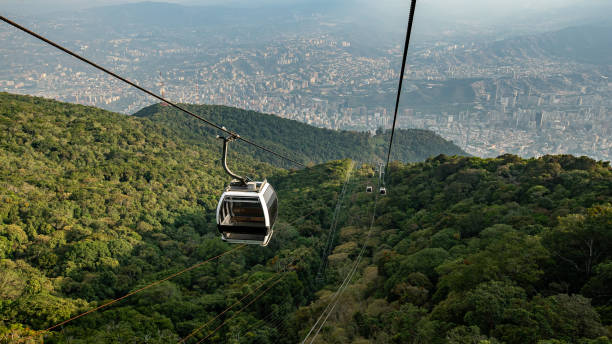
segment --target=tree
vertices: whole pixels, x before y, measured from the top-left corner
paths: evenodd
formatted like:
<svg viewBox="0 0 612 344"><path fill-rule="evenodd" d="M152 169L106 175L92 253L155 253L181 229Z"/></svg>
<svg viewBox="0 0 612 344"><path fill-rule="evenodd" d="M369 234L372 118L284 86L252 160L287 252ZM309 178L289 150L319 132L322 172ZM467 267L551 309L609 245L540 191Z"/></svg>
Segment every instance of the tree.
<svg viewBox="0 0 612 344"><path fill-rule="evenodd" d="M548 258L548 251L542 246L538 237L528 235L515 231L510 231L502 233L481 251L439 266L437 270L441 276L438 286L438 290L454 291L463 292L468 290L485 281L512 281L525 288L533 288L532 285L538 282L543 273L541 266Z"/></svg>
<svg viewBox="0 0 612 344"><path fill-rule="evenodd" d="M612 206L607 205L588 208L585 215L573 214L559 219L559 225L549 230L544 234L543 243L551 252L554 259L558 261L558 266L563 268L553 271L557 276L571 284L575 290L592 276L594 266L612 257L612 210Z"/></svg>
<svg viewBox="0 0 612 344"><path fill-rule="evenodd" d="M467 325L474 325L481 329L488 335L494 329L496 325L503 322L509 308L527 298L523 289L506 282L492 281L481 284L467 294L464 300L467 310L464 318Z"/></svg>
<svg viewBox="0 0 612 344"><path fill-rule="evenodd" d="M476 326L458 326L449 331L447 335L448 344L495 344L499 343L496 339L492 338L488 338L487 336L480 333L480 329Z"/></svg>

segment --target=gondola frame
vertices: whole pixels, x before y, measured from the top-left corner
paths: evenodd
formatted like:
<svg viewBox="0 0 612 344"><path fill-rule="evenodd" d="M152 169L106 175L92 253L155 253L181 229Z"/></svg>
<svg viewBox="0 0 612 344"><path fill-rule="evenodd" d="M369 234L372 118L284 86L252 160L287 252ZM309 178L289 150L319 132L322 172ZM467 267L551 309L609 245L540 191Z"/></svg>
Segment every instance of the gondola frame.
<svg viewBox="0 0 612 344"><path fill-rule="evenodd" d="M270 210L270 206L265 199L265 192L271 187L277 203L278 199L276 193L272 186L264 180L263 182L250 182L248 183L260 184L259 188L256 186L254 191L246 190L232 190L232 185L228 186L221 196L218 203L216 211L216 216L217 228L223 241L231 243L256 244L267 247L273 235L273 229L274 223L271 223ZM225 235L226 230L232 226L223 225L224 218L221 218L221 213L222 207L225 203L227 198L232 196L239 197L244 197L253 199L257 198L264 217L264 227L266 230L264 240L233 239ZM278 211L278 203L276 207L276 219Z"/></svg>

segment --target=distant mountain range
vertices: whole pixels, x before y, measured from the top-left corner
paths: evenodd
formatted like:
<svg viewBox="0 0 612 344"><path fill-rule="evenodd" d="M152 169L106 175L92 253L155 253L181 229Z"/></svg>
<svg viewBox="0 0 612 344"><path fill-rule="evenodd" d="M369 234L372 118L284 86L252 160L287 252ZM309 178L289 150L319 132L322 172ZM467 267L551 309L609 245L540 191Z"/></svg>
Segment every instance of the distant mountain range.
<svg viewBox="0 0 612 344"><path fill-rule="evenodd" d="M277 27L282 26L284 30L292 30L303 25L311 19L319 17L336 22L333 28L328 26L325 30L340 30L354 41L366 40L373 42L370 36L373 29L379 34L378 41L384 40L392 42L401 38L409 8L407 3L388 3L378 6L354 0L320 1L320 0L305 1L229 2L214 5L193 5L189 6L172 3L148 1L115 5L99 6L83 10L82 14L90 20L112 26L116 29L125 26L144 25L150 27L167 28L212 26L217 27L247 26L258 27ZM547 9L512 6L510 13L500 10L492 14L489 7L475 4L468 6L449 6L440 1L420 3L417 13L418 24L415 28L417 41L422 38L431 39L467 37L489 39L494 36L507 37L558 30L567 26L598 25L605 25L609 22L605 14L612 10L612 5L603 1L555 7ZM359 31L359 35L351 35L351 31ZM376 23L374 27L368 23Z"/></svg>
<svg viewBox="0 0 612 344"><path fill-rule="evenodd" d="M504 59L519 59L550 58L599 65L612 65L612 26L598 25L584 25L565 28L560 30L536 34L524 35L486 43L481 43L475 46L457 50L453 56L459 63L472 64L495 64Z"/></svg>
<svg viewBox="0 0 612 344"><path fill-rule="evenodd" d="M519 54L523 56L530 56L535 57L543 55L585 63L593 64L608 65L612 65L612 26L595 26L588 25L567 28L557 31L508 39L490 44L491 49L497 56L515 56Z"/></svg>

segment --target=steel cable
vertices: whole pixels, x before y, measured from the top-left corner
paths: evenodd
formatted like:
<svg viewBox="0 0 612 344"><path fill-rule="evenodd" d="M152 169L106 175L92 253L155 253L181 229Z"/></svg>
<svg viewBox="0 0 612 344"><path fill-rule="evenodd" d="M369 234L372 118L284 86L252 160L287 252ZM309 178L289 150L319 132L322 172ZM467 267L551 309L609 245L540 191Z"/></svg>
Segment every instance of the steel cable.
<svg viewBox="0 0 612 344"><path fill-rule="evenodd" d="M416 6L416 0L412 0L411 5L406 35L403 54L398 88L395 106L393 121L389 145L386 163L385 167L385 171L387 171L389 165L396 124L397 117L400 99L405 68L408 50L412 29L414 19L414 15Z"/></svg>
<svg viewBox="0 0 612 344"><path fill-rule="evenodd" d="M200 331L205 327L224 314L240 303L245 299L256 292L258 290L265 285L275 277L276 277L276 273L274 275L263 282L260 285L227 308L216 316L205 323L193 331L188 335L179 341L178 344L183 343Z"/></svg>
<svg viewBox="0 0 612 344"><path fill-rule="evenodd" d="M275 282L262 292L259 294L248 303L242 308L235 313L207 335L195 344L200 344L211 336L222 327L230 320L239 314L267 292L268 291L277 284L283 279L285 275L280 275L282 276L275 281Z"/></svg>
<svg viewBox="0 0 612 344"><path fill-rule="evenodd" d="M354 166L354 162L351 162L347 176L340 194L337 201L332 220L326 244L322 253L321 262L316 277L317 280L322 278L322 276L325 272L327 264L327 256L331 253L331 249L333 244L333 238L336 231L338 218L342 203L345 197L346 193L351 177Z"/></svg>
<svg viewBox="0 0 612 344"><path fill-rule="evenodd" d="M310 342L312 344L320 331L338 303L344 291L349 284L353 277L356 271L361 260L367 244L367 241L370 237L375 218L376 209L378 198L377 194L374 204L373 208L373 212L368 233L364 242L361 250L352 268L347 277L347 283L344 284L344 287L341 287L332 307L329 311Z"/></svg>
<svg viewBox="0 0 612 344"><path fill-rule="evenodd" d="M177 344L184 343L191 337L218 318L246 299L247 297L252 295L258 290L269 282L277 276L281 272L285 272L287 267L293 264L299 258L295 257L286 265L284 269L273 274L273 276L264 281L264 282L252 291L230 306L216 316L199 327L195 330L189 335L179 341ZM268 291L274 285L280 281L284 276L283 274L280 278L269 287L258 295L246 305L227 319L218 327L206 336L205 338L198 342L198 343L207 338L215 332L224 324L232 318L240 313L256 300Z"/></svg>
<svg viewBox="0 0 612 344"><path fill-rule="evenodd" d="M378 200L378 193L375 197L371 219L369 226L368 232L362 246L361 250L352 267L349 271L342 283L334 294L324 310L309 331L304 339L301 343L304 344L317 326L319 326L310 343L312 343L325 323L337 304L343 292L349 284L356 271L365 250L369 238L371 234L376 212L376 208ZM320 325L319 322L327 312L327 314ZM380 186L380 180L379 182L379 188Z"/></svg>
<svg viewBox="0 0 612 344"><path fill-rule="evenodd" d="M226 133L235 138L266 152L293 163L301 167L306 167L305 165L297 161L283 155L243 137L236 133L226 129L226 128L206 119L167 99L148 90L125 78L91 61L84 57L79 55L64 47L0 15L0 19L10 25L46 43L70 55L119 80L167 104L221 131Z"/></svg>
<svg viewBox="0 0 612 344"><path fill-rule="evenodd" d="M216 256L191 266L176 273L170 275L162 279L158 280L118 298L105 303L95 308L77 315L59 323L39 332L47 332L59 327L79 318L99 310L107 307L115 303L133 295L143 291L149 288L180 275L186 272L196 269L204 264L221 257L232 252L242 248L246 246L246 244L242 244Z"/></svg>

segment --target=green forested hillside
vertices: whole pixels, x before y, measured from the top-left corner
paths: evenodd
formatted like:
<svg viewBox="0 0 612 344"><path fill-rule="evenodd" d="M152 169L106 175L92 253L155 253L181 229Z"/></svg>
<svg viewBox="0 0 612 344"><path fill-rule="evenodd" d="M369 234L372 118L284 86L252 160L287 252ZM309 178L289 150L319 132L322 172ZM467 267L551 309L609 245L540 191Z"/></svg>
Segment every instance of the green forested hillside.
<svg viewBox="0 0 612 344"><path fill-rule="evenodd" d="M551 156L526 160L509 154L495 159L464 158L440 156L422 163L407 165L396 164L391 167L388 196L379 201L373 236L368 242L369 255L361 265L360 274L346 290L316 342L321 343L580 343L611 343L612 307L612 171L608 163L598 163L585 157ZM330 300L365 234L363 225L345 223L341 231L338 244L329 259L333 267L327 279L332 282L317 293L318 300L298 311L293 319L297 328L314 321ZM368 202L360 195L346 213L363 213Z"/></svg>
<svg viewBox="0 0 612 344"><path fill-rule="evenodd" d="M418 163L392 165L387 183L388 195L377 199L371 236L367 236L376 195L363 192L366 185L378 185L370 165L355 165L351 160L338 160L296 171L281 170L237 154L235 169L267 176L278 192L281 212L269 247L247 246L46 333L36 332L236 247L222 242L215 230L213 209L227 179L219 165L219 143L211 137L194 146L188 138L175 137L177 130L146 118L128 117L86 107L6 94L0 100L0 343L105 343L175 343L205 324L187 343L195 343L207 337L206 343L298 343L304 338L348 272L362 244L366 244L362 263L314 343L610 343L612 266L612 172L609 164L570 156L547 156L534 160L508 155L493 159L440 156ZM337 224L329 254L324 254L337 203ZM317 275L325 261L327 268Z"/></svg>
<svg viewBox="0 0 612 344"><path fill-rule="evenodd" d="M224 106L202 105L184 105L190 110L216 123L221 123L229 129L305 163L319 163L336 159L349 158L366 162L382 161L386 159L389 132L380 132L376 135L347 131L340 131L318 128L293 120L283 119L276 116ZM392 159L407 162L421 161L440 154L453 155L468 155L453 143L445 140L431 131L414 129L396 130ZM146 117L157 123L162 123L177 130L177 135L190 142L197 142L215 133L214 129L172 108L157 104L143 109L134 115L138 117ZM253 155L259 159L280 166L292 167L275 157L242 144L238 149L244 152Z"/></svg>
<svg viewBox="0 0 612 344"><path fill-rule="evenodd" d="M95 305L95 301L119 296L147 281L225 249L215 233L212 217L216 202L227 180L219 164L220 144L211 139L207 146L193 146L172 138L170 130L145 119L134 118L87 107L64 104L48 100L3 94L0 103L0 229L0 320L4 327L19 326L41 329L70 315ZM212 268L231 267L235 270L200 272L198 278L207 289L225 283L242 268L228 261ZM242 156L236 169L253 171L252 175L271 174L275 169ZM133 318L134 323L141 323L137 333L145 334L149 331L146 322L169 321L166 316L159 316L155 313ZM90 328L78 333L83 342L95 342L95 331L106 332L103 326ZM176 334L161 327L158 336L161 343ZM214 275L215 284L205 281L207 275ZM108 322L91 316L87 321ZM114 319L110 312L104 319Z"/></svg>

